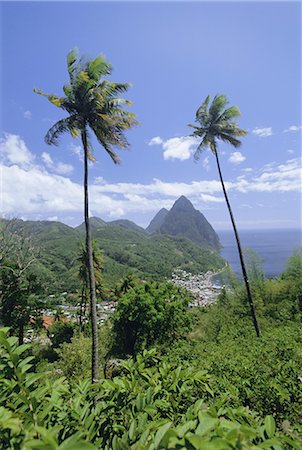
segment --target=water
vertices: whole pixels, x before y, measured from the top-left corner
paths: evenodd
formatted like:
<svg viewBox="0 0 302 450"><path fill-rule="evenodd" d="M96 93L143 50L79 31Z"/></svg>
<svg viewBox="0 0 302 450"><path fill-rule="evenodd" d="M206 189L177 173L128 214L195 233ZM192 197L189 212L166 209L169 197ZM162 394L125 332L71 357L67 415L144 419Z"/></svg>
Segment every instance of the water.
<svg viewBox="0 0 302 450"><path fill-rule="evenodd" d="M297 229L290 229L288 230L244 230L239 232L241 244L243 250L247 248L252 249L262 260L262 267L267 278L276 277L285 270L287 261L291 254L302 245L302 239L301 230ZM228 261L236 274L241 274L241 270L236 242L234 236L234 231L219 231L218 234L223 248L221 252L222 257Z"/></svg>

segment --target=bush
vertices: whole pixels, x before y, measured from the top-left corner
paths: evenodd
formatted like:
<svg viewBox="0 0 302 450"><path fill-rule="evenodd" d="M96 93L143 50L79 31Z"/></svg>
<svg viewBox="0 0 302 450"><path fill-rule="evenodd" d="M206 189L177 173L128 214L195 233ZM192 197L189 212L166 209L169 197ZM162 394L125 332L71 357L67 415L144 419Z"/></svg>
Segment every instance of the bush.
<svg viewBox="0 0 302 450"><path fill-rule="evenodd" d="M72 337L74 332L74 326L72 323L68 323L57 321L52 324L47 331L48 336L51 341L53 348L57 348L62 344L66 342L71 342Z"/></svg>
<svg viewBox="0 0 302 450"><path fill-rule="evenodd" d="M180 448L186 449L246 449L257 448L300 449L299 439L287 423L285 431L278 431L273 417L269 415L262 419L256 414L243 407L233 409L228 407L222 402L209 407L204 400L210 401L212 394L208 385L209 375L204 371L176 367L163 362L157 357L154 351L146 352L135 359L123 363L124 374L111 380L103 380L96 386L92 386L87 380L70 387L63 378L53 381L42 375L32 372L31 357L22 358L22 354L28 349L28 345L18 347L16 337L7 338L5 331L0 331L0 439L1 448L52 450L96 450L100 448L107 450L120 450L127 449L148 450Z"/></svg>
<svg viewBox="0 0 302 450"><path fill-rule="evenodd" d="M188 312L188 305L191 298L187 292L169 283L139 283L120 298L115 312L112 319L112 328L113 342L111 352L116 355L133 355L145 348L149 348L156 344L164 344L169 345L169 343L186 335L191 326L190 315Z"/></svg>

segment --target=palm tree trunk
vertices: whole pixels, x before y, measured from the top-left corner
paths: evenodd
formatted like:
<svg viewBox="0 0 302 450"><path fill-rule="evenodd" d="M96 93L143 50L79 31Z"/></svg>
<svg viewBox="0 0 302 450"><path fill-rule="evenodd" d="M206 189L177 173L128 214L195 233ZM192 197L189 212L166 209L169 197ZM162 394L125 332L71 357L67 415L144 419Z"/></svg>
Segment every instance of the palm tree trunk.
<svg viewBox="0 0 302 450"><path fill-rule="evenodd" d="M250 306L250 310L251 316L256 333L258 338L260 335L260 329L257 320L253 301L250 288L249 282L245 265L242 251L239 236L232 211L225 187L221 171L217 150L213 153L215 154L217 165L221 183L231 220L235 235L239 256L242 272L247 294L248 300Z"/></svg>
<svg viewBox="0 0 302 450"><path fill-rule="evenodd" d="M84 152L84 212L86 236L86 250L88 273L89 283L91 316L92 332L92 383L96 383L98 380L98 328L97 323L96 300L95 282L93 262L93 258L91 238L91 233L89 219L88 187L88 150L86 129L84 129L81 134Z"/></svg>
<svg viewBox="0 0 302 450"><path fill-rule="evenodd" d="M83 321L84 309L84 289L85 291L84 285L84 281L83 283L81 295L80 311L79 320L79 334L81 334L82 330Z"/></svg>

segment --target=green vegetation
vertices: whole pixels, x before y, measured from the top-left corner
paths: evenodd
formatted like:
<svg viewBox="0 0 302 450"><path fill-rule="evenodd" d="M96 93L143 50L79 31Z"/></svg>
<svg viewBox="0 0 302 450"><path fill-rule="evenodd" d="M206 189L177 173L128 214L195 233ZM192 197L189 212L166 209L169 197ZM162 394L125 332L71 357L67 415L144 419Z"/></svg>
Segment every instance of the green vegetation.
<svg viewBox="0 0 302 450"><path fill-rule="evenodd" d="M164 235L155 235L151 236L130 230L122 226L98 224L96 227L92 227L92 236L97 245L104 253L104 269L103 274L104 286L113 289L118 281L130 272L143 279L159 281L170 277L173 271L178 268L197 274L211 270L215 271L220 269L226 264L219 254L208 248L199 246L183 237L172 237ZM41 275L40 279L45 280L43 288L45 293L54 294L65 292L76 292L79 288L77 260L81 251L85 232L83 227L73 228L58 222L36 222L16 220L10 226L10 231L29 237L39 253L39 259L34 262L35 271Z"/></svg>
<svg viewBox="0 0 302 450"><path fill-rule="evenodd" d="M168 345L174 341L186 335L190 329L190 318L187 312L190 299L190 295L185 291L175 287L171 284L147 283L145 284L138 284L126 292L119 300L112 322L113 345L111 349L111 354L120 356L133 355L145 348L149 348L157 344L163 344Z"/></svg>
<svg viewBox="0 0 302 450"><path fill-rule="evenodd" d="M100 330L101 353L99 362L107 375L93 386L88 379L91 368L91 337L78 334L75 326L71 342L58 343L56 362L45 362L43 353L27 344L19 346L17 337L8 337L8 329L0 330L0 447L10 449L117 449L149 450L162 449L264 449L281 450L302 448L302 383L301 278L302 250L295 253L289 260L287 270L276 280L263 279L258 261L251 254L249 271L253 296L263 335L256 337L249 316L249 307L243 284L238 283L234 288L223 291L216 305L188 310L189 295L171 284L157 283L143 283L129 276L120 284L118 306L112 318ZM67 341L71 336L64 333L64 324L58 322L57 338Z"/></svg>

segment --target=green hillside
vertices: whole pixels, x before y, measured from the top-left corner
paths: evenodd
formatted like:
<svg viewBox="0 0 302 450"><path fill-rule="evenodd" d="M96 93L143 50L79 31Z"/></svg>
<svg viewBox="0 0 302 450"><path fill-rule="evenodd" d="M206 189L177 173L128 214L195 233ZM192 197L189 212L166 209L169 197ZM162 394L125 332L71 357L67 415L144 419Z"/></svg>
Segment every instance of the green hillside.
<svg viewBox="0 0 302 450"><path fill-rule="evenodd" d="M106 286L111 287L122 277L131 272L144 279L160 280L171 275L177 267L194 273L220 269L225 263L218 253L205 246L200 246L183 237L173 237L165 235L148 235L141 232L132 230L116 223L103 225L103 221L94 219L91 234L105 254L105 261L104 277ZM78 268L77 258L85 238L84 226L73 228L58 222L39 222L18 220L13 222L12 226L15 231L30 236L38 253L36 267L42 274L50 294L60 291L74 291L78 286L77 274Z"/></svg>

